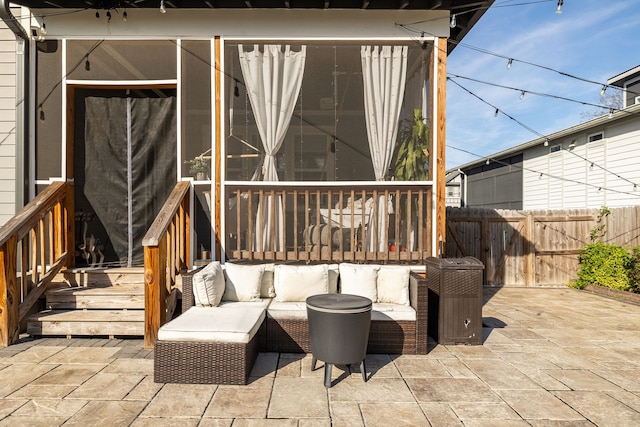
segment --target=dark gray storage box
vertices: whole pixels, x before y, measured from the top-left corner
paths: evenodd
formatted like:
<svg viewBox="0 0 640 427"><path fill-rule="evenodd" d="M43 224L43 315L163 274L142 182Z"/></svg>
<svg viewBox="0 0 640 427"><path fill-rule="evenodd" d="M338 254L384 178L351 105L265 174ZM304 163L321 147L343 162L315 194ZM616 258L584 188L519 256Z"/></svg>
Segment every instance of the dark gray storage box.
<svg viewBox="0 0 640 427"><path fill-rule="evenodd" d="M483 264L477 259L472 257L456 258L437 258L431 257L426 260L426 277L429 290L428 303L428 334L440 344L468 344L477 345L482 344L482 310Z"/></svg>

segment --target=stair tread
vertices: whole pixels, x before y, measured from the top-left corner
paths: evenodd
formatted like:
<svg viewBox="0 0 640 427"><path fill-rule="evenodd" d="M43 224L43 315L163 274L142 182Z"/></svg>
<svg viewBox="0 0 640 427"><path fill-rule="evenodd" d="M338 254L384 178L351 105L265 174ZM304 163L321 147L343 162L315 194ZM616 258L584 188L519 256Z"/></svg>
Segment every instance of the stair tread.
<svg viewBox="0 0 640 427"><path fill-rule="evenodd" d="M44 311L30 315L28 319L29 322L144 322L144 310L44 310Z"/></svg>
<svg viewBox="0 0 640 427"><path fill-rule="evenodd" d="M144 295L144 285L138 286L121 286L99 287L92 287L76 286L64 288L58 288L47 291L47 295L59 295L63 294L78 295L89 295L93 296L102 295Z"/></svg>

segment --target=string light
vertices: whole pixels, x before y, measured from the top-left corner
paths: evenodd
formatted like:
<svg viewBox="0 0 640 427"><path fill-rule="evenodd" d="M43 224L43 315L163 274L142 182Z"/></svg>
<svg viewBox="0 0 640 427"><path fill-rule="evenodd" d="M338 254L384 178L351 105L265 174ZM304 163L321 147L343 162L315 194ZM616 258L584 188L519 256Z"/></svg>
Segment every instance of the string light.
<svg viewBox="0 0 640 427"><path fill-rule="evenodd" d="M607 89L607 85L603 85L601 90L600 93L600 97L603 97L604 96Z"/></svg>
<svg viewBox="0 0 640 427"><path fill-rule="evenodd" d="M100 15L98 10L96 10L95 16L98 20L100 17Z"/></svg>
<svg viewBox="0 0 640 427"><path fill-rule="evenodd" d="M611 118L613 117L614 110L615 109L611 108L610 107L608 117Z"/></svg>
<svg viewBox="0 0 640 427"><path fill-rule="evenodd" d="M543 145L546 147L550 146L549 145L549 140L547 139L546 138Z"/></svg>
<svg viewBox="0 0 640 427"><path fill-rule="evenodd" d="M42 121L46 120L45 119L45 114L41 103L39 106L39 119Z"/></svg>
<svg viewBox="0 0 640 427"><path fill-rule="evenodd" d="M596 185L562 176L558 176L545 172L541 172L537 170L526 167L508 163L494 158L493 162L504 166L508 166L511 168L536 174L561 181L582 185L596 189L603 188ZM486 157L462 148L457 147L451 144L447 144L447 148L462 152L478 158L486 158ZM636 191L636 193L615 189L617 188L606 188L607 191L615 193L628 195L638 197L640 196ZM634 185L634 190L638 189L636 184L631 183Z"/></svg>
<svg viewBox="0 0 640 427"><path fill-rule="evenodd" d="M161 0L160 5L160 9L159 7L160 13L165 14L166 12L166 10L164 0Z"/></svg>
<svg viewBox="0 0 640 427"><path fill-rule="evenodd" d="M45 35L47 34L46 28L46 24L44 20L44 17L42 17L42 26L41 24L40 34L44 36Z"/></svg>
<svg viewBox="0 0 640 427"><path fill-rule="evenodd" d="M127 19L128 17L126 9L125 9L123 13L123 14L122 18L123 22L127 22Z"/></svg>
<svg viewBox="0 0 640 427"><path fill-rule="evenodd" d="M110 22L111 18L112 18L111 13L109 10L107 10L106 15L108 19L108 22Z"/></svg>
<svg viewBox="0 0 640 427"><path fill-rule="evenodd" d="M485 81L464 76L448 73L448 78L453 79L451 78L462 79L467 80L495 87L521 92L521 96L523 91L526 93L532 94L538 96L545 97L567 101L577 103L585 106L589 106L598 108L602 109L609 108L600 104L596 104L587 102L552 94L546 93L527 90L520 88L513 87ZM628 114L634 114L625 110L614 110L615 111L622 111Z"/></svg>
<svg viewBox="0 0 640 427"><path fill-rule="evenodd" d="M490 165L490 159L487 158L486 162L485 163L487 166Z"/></svg>
<svg viewBox="0 0 640 427"><path fill-rule="evenodd" d="M456 14L452 14L454 15L451 15L450 28L454 29L457 25Z"/></svg>
<svg viewBox="0 0 640 427"><path fill-rule="evenodd" d="M85 69L86 71L90 71L91 69L90 62L88 58L88 55L87 55L85 63Z"/></svg>
<svg viewBox="0 0 640 427"><path fill-rule="evenodd" d="M527 93L523 90L522 90L520 95L519 98L521 100L523 100L525 96L525 93Z"/></svg>
<svg viewBox="0 0 640 427"><path fill-rule="evenodd" d="M558 0L557 7L555 11L555 13L559 15L560 14L562 13L563 0Z"/></svg>
<svg viewBox="0 0 640 427"><path fill-rule="evenodd" d="M566 77L592 84L603 85L603 83L578 76L562 71L543 65L519 59L515 59L486 49L471 45L449 38L447 42L482 53L496 57L508 60L507 69L511 67L512 62L515 60L521 63L556 73ZM419 29L413 28L409 25L405 24L397 23L395 24L408 32L419 34L420 33L424 33L435 37L435 34ZM613 86L613 88L635 96L640 96L640 93L619 87ZM447 48L438 47L438 49L444 52L447 52ZM418 21L411 24L417 24L429 21ZM550 0L542 0L545 1L552 1Z"/></svg>
<svg viewBox="0 0 640 427"><path fill-rule="evenodd" d="M236 79L234 79L235 83L234 90L234 95L235 97L239 97L240 96L239 93L238 80Z"/></svg>
<svg viewBox="0 0 640 427"><path fill-rule="evenodd" d="M498 117L500 110L497 108L496 108L494 113L494 117Z"/></svg>

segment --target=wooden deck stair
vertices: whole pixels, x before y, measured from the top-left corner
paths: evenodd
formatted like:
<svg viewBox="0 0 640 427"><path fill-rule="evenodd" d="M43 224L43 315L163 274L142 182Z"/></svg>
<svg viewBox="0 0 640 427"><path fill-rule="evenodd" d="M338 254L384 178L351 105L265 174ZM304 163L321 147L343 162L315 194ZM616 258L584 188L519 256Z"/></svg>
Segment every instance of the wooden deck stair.
<svg viewBox="0 0 640 427"><path fill-rule="evenodd" d="M41 336L109 336L144 336L144 281L143 268L118 268L102 270L69 270L59 273L53 281L52 288L46 292L46 309L27 318L27 332L32 335Z"/></svg>

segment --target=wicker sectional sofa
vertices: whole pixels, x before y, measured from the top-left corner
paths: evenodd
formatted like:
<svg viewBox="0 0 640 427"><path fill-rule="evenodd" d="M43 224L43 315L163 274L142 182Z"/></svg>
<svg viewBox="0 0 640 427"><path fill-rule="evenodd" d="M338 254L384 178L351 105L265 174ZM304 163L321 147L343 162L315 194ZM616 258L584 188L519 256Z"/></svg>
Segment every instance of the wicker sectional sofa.
<svg viewBox="0 0 640 427"><path fill-rule="evenodd" d="M199 270L183 275L182 315L161 327L155 347L154 364L155 381L165 383L195 383L246 384L258 352L311 352L304 292L299 296L280 297L286 293L277 284L279 271L286 269L273 264L264 264L264 272L260 280L260 298L250 302L224 301L211 307L198 307L194 295L194 276ZM382 302L376 302L376 296L370 297L374 301L367 353L417 354L427 354L427 300L428 290L426 280L416 273L397 274L384 266L388 278L408 278L408 300L400 304L385 302L381 293ZM328 292L355 293L342 281L346 274L338 275L349 264L327 266L329 280ZM295 274L304 274L300 277L314 277L312 272L307 276L305 269L312 266L296 266ZM225 272L226 287L230 288L229 267ZM298 288L303 290L307 280L298 280Z"/></svg>

